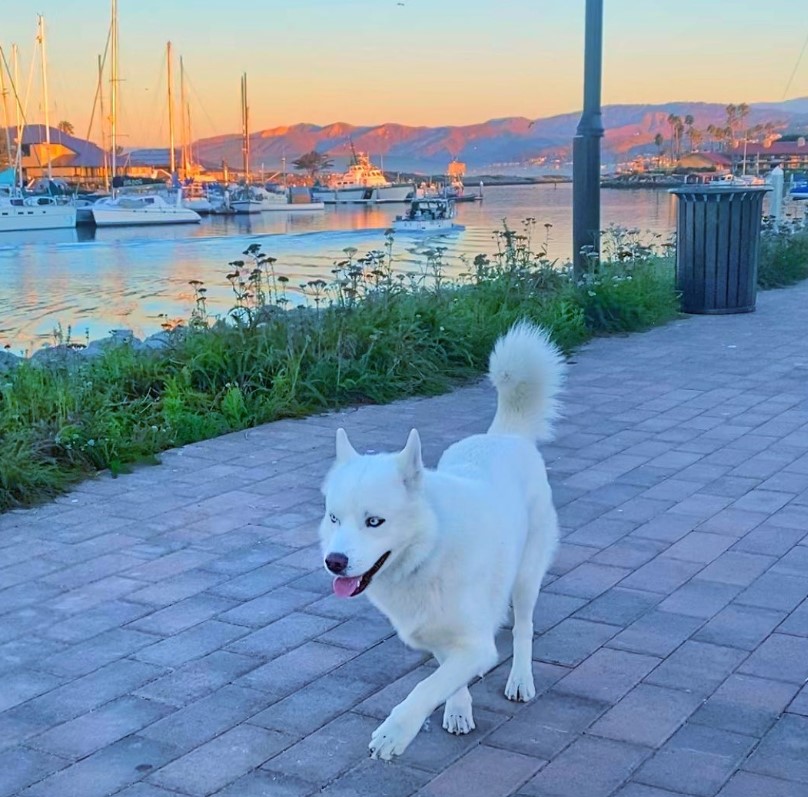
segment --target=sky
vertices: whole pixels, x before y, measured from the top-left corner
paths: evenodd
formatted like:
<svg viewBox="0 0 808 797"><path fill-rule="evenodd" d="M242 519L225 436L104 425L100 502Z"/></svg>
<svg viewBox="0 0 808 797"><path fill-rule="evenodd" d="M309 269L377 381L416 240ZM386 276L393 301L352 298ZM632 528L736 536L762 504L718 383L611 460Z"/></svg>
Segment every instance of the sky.
<svg viewBox="0 0 808 797"><path fill-rule="evenodd" d="M175 78L183 56L194 139L240 131L240 74L247 72L252 131L304 122L323 124L339 121L355 124L462 125L508 116L542 117L579 110L582 99L584 0L234 0L119 0L120 79L118 126L124 147L167 144L166 41L173 41ZM678 100L729 102L781 101L808 34L805 0L605 0L603 103L655 103ZM67 119L83 137L88 132L97 82L97 57L105 47L110 17L110 0L4 0L0 42L8 60L12 42L20 46L20 95L28 98L26 115L32 122L45 120L35 37L37 12L45 15L50 123ZM806 51L784 97L808 96L808 55ZM99 140L97 123L90 138Z"/></svg>

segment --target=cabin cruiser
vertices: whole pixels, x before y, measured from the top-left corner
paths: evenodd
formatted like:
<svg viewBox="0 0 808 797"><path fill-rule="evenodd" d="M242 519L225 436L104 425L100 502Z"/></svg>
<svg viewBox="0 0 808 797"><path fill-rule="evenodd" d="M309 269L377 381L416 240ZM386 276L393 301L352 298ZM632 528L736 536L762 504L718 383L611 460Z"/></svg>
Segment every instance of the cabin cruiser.
<svg viewBox="0 0 808 797"><path fill-rule="evenodd" d="M114 198L101 199L95 202L91 208L95 224L100 227L108 226L161 225L167 224L196 223L201 222L201 216L195 211L183 206L181 193L177 192L177 201L173 204L166 201L161 195L152 193L142 194L122 194Z"/></svg>
<svg viewBox="0 0 808 797"><path fill-rule="evenodd" d="M24 197L11 195L0 197L0 232L72 228L76 227L76 208L70 203L60 202L54 197L44 195Z"/></svg>
<svg viewBox="0 0 808 797"><path fill-rule="evenodd" d="M348 169L343 174L333 176L326 185L316 185L312 190L313 201L321 201L327 204L360 203L369 204L380 203L407 202L414 194L414 185L410 183L390 183L380 169L372 164L365 153L354 153Z"/></svg>

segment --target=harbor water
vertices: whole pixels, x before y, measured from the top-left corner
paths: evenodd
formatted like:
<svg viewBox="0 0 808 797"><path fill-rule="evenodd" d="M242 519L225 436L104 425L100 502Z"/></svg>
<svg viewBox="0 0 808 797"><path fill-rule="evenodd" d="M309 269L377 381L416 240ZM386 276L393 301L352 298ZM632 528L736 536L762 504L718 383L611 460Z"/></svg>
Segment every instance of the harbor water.
<svg viewBox="0 0 808 797"><path fill-rule="evenodd" d="M300 284L319 277L329 280L334 262L344 258L344 249L354 247L359 255L384 246L384 232L403 205L329 207L320 212L266 212L258 215L210 216L197 225L40 231L0 234L0 344L17 353L29 353L53 341L54 328L70 329L74 340L105 338L111 329L129 328L140 338L159 331L165 319L187 319L193 306L192 280L201 280L207 289L209 314L224 314L232 304L232 292L226 277L229 262L239 258L250 243L261 243L262 251L276 258L275 271L288 277L291 295ZM564 261L570 258L572 190L570 184L485 187L483 202L458 204L457 222L465 228L442 237L448 274L459 274L464 267L461 257L496 251L494 233L506 221L511 228L521 229L522 220L535 217L534 249L547 239L549 257ZM667 236L675 226L675 199L663 190L603 190L602 195L602 223L631 227ZM409 271L419 268L424 256L416 253L425 236L399 233L393 245L394 267Z"/></svg>

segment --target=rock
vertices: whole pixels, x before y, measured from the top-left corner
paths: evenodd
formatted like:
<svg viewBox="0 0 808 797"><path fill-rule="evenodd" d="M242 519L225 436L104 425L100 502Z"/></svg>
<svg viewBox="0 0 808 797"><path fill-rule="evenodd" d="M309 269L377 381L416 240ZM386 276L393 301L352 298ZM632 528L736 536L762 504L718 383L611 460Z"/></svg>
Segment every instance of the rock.
<svg viewBox="0 0 808 797"><path fill-rule="evenodd" d="M0 349L0 373L4 373L13 370L21 361L23 359L9 351Z"/></svg>
<svg viewBox="0 0 808 797"><path fill-rule="evenodd" d="M165 331L161 331L146 338L142 343L142 347L145 349L157 350L158 351L168 348L172 343L172 334Z"/></svg>
<svg viewBox="0 0 808 797"><path fill-rule="evenodd" d="M43 347L35 352L30 359L30 363L38 365L63 365L77 361L81 356L84 346L79 347L71 345L59 344L61 345Z"/></svg>

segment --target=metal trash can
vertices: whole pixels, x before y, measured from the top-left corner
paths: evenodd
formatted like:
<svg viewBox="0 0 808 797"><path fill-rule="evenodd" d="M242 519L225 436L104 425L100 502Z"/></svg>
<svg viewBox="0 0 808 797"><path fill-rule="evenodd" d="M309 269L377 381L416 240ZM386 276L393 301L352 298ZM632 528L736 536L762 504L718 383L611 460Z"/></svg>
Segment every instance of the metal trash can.
<svg viewBox="0 0 808 797"><path fill-rule="evenodd" d="M682 294L682 310L687 313L718 314L752 312L755 308L763 197L770 188L766 186L713 185L684 185L670 190L678 199L676 275L677 288Z"/></svg>

